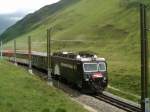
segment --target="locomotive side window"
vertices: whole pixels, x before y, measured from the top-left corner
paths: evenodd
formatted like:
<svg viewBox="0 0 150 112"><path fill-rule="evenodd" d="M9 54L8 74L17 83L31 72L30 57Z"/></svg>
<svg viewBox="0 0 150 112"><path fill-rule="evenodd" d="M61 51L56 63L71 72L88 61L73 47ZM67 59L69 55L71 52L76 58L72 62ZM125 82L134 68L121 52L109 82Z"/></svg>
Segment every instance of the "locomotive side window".
<svg viewBox="0 0 150 112"><path fill-rule="evenodd" d="M99 68L98 66L99 71L106 71L106 64L104 62L100 62L102 63L99 63Z"/></svg>
<svg viewBox="0 0 150 112"><path fill-rule="evenodd" d="M83 64L84 72L97 72L98 71L98 67L97 63L85 63Z"/></svg>

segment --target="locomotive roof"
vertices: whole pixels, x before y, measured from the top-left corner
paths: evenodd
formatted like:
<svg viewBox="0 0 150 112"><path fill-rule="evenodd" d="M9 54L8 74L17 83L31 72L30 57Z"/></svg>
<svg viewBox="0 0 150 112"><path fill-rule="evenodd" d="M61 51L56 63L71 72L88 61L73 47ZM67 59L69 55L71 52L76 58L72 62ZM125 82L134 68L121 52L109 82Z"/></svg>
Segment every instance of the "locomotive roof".
<svg viewBox="0 0 150 112"><path fill-rule="evenodd" d="M95 61L105 61L105 58L98 58L95 54L91 54L85 53L86 54L82 53L77 54L70 52L56 52L58 53L54 53L53 56L60 57L65 59L76 60L84 62Z"/></svg>

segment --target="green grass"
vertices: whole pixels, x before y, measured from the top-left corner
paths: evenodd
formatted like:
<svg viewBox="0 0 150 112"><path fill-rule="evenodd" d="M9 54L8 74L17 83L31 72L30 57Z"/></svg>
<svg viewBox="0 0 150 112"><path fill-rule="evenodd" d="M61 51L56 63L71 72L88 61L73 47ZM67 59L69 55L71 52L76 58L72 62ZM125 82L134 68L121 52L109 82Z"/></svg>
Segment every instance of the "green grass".
<svg viewBox="0 0 150 112"><path fill-rule="evenodd" d="M129 99L134 102L139 103L140 103L140 100L136 100L141 98L139 97L141 96L138 96L134 94L127 92L121 91L114 88L109 87L108 86L107 91L115 95L120 96L124 98Z"/></svg>
<svg viewBox="0 0 150 112"><path fill-rule="evenodd" d="M69 100L68 96L59 90L52 87L47 86L46 82L40 80L37 76L33 76L23 69L19 67L14 66L14 65L4 61L0 61L0 107L0 111L3 112L87 112L87 111L83 109L83 107L77 104L70 100Z"/></svg>
<svg viewBox="0 0 150 112"><path fill-rule="evenodd" d="M25 33L22 33L16 37L17 41L17 49L27 49L27 37L30 35L32 38L32 49L38 51L46 51L46 29L53 26L52 35L52 39L57 40L83 40L77 42L71 41L73 42L53 41L52 44L52 51L72 51L74 52L86 50L95 52L98 56L106 58L108 65L109 85L120 90L140 96L141 91L140 90L140 58L140 24L139 9L136 0L108 0L110 1L104 0L79 0L79 1L70 5L66 5L68 6L62 10L57 11L54 13L31 25L32 26L38 25L36 28ZM11 40L5 47L5 49L11 49L14 47ZM10 34L6 31L5 33L8 33L8 36L4 37L6 38L10 37L15 34L15 31ZM133 99L137 101L140 99L138 98ZM150 16L149 12L148 14L149 18Z"/></svg>

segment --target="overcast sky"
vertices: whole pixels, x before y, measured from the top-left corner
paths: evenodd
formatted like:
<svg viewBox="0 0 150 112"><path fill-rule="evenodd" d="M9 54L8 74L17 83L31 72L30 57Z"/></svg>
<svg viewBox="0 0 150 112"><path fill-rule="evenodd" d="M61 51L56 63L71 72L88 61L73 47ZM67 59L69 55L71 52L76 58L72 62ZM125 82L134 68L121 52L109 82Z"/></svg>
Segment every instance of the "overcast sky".
<svg viewBox="0 0 150 112"><path fill-rule="evenodd" d="M0 0L0 34L10 26L12 25L29 13L32 13L37 10L46 5L49 5L57 2L60 0Z"/></svg>
<svg viewBox="0 0 150 112"><path fill-rule="evenodd" d="M37 10L42 7L46 5L54 3L60 1L58 0L0 0L0 14L9 14L19 12L23 12L30 13L35 11L36 10Z"/></svg>

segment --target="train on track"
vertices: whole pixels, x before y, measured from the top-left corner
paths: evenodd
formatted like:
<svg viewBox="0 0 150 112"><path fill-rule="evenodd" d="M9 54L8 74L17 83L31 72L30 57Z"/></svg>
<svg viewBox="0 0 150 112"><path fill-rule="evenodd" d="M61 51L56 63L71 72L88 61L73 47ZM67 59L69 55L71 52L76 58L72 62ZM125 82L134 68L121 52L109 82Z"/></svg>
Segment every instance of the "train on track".
<svg viewBox="0 0 150 112"><path fill-rule="evenodd" d="M89 93L96 93L103 92L103 91L107 86L108 83L107 66L106 60L103 58L99 58L95 55L90 53L80 52L77 54L69 52L56 52L51 55L51 71L52 77L59 77L65 80L70 84L74 84L75 85L79 88ZM47 70L47 53L36 52L32 52L32 66L43 70ZM29 54L24 52L18 52L15 54L18 62L22 63L26 62L21 60L28 60L28 58ZM13 57L14 53L9 51L4 51L3 54L4 56L9 57Z"/></svg>

